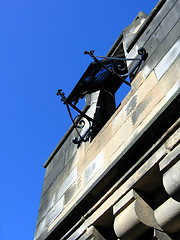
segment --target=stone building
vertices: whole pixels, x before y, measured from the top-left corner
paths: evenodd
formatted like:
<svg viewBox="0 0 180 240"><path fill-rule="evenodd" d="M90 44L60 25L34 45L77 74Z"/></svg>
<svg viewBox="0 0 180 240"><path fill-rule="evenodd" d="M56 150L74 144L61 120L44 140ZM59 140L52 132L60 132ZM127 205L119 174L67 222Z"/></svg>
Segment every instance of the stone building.
<svg viewBox="0 0 180 240"><path fill-rule="evenodd" d="M180 132L179 128L180 122L180 26L180 0L161 0L148 16L140 12L131 25L124 29L108 53L106 57L124 57L131 60L126 61L125 72L130 72L131 89L118 106L115 105L114 96L116 91L126 84L123 77L115 74L109 74L107 78L111 83L116 82L118 77L119 82L108 91L98 90L90 84L91 90L84 93L86 100L86 105L82 112L86 114L75 120L76 124L82 119L87 123L86 115L94 120L90 130L87 124L78 136L74 125L72 125L44 165L46 169L35 235L35 240L86 240L92 239L96 240L105 239L109 240L120 239L124 240L157 239L163 240L170 239L180 239L180 151L179 140ZM131 73L134 66L134 59L139 56L137 50L143 46L147 53L137 70ZM100 66L92 63L82 77L81 82ZM77 100L76 88L69 97L72 101ZM116 65L116 74L120 66Z"/></svg>

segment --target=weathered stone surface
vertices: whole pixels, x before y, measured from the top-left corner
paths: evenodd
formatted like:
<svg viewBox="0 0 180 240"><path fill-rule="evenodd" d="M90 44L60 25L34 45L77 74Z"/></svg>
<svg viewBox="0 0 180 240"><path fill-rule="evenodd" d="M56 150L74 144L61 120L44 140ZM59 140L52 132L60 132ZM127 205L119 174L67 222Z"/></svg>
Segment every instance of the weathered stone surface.
<svg viewBox="0 0 180 240"><path fill-rule="evenodd" d="M146 78L157 65L158 63L163 57L166 53L173 45L177 40L179 37L178 28L179 30L180 21L178 21L175 26L174 26L170 32L162 42L157 48L151 56L149 56L147 61L145 64L145 65L142 70L143 74L143 76L146 80Z"/></svg>
<svg viewBox="0 0 180 240"><path fill-rule="evenodd" d="M164 173L163 178L163 184L165 188L165 189L170 196L177 201L179 201L180 203L180 160L166 172ZM179 160L180 158L180 151L179 152ZM180 146L179 149L180 150Z"/></svg>
<svg viewBox="0 0 180 240"><path fill-rule="evenodd" d="M63 204L64 198L63 195L58 202L52 204L51 206L53 206L50 211L46 211L46 213L41 216L44 217L38 224L36 227L35 239L37 239L44 231L49 225L51 222L52 221L60 214L63 208Z"/></svg>
<svg viewBox="0 0 180 240"><path fill-rule="evenodd" d="M97 230L94 226L92 226L88 228L86 232L83 236L78 239L80 240L105 240L105 239Z"/></svg>
<svg viewBox="0 0 180 240"><path fill-rule="evenodd" d="M158 27L161 26L166 25L165 20L166 22L166 17L172 19L168 22L170 22L170 29L173 25L175 20L176 21L179 17L178 16L178 11L175 6L178 2L175 0L171 0L173 1L167 1L159 11L155 18L153 18L153 19L149 25L145 30L144 34L142 34L136 43L127 56L128 57L130 58L137 57L137 51L140 47L144 47L147 51L149 54L150 59L151 55L155 50L160 43L158 38L156 35L156 31L157 31L162 27ZM146 78L151 71L153 70L152 63L149 64L149 57L147 62L146 60L145 68L147 65L149 70L148 74L144 74L144 71L143 74L145 78ZM168 31L168 27L167 30L163 35L162 33L162 37L167 34L169 30ZM172 15L175 10L177 14ZM134 63L128 63L130 65ZM148 61L148 66L147 64Z"/></svg>
<svg viewBox="0 0 180 240"><path fill-rule="evenodd" d="M77 168L75 168L68 176L59 187L56 191L48 200L43 206L40 210L39 213L38 217L37 226L45 217L45 221L47 224L55 218L55 216L59 214L62 210L64 200L63 196L64 194L67 190L74 182L77 178Z"/></svg>
<svg viewBox="0 0 180 240"><path fill-rule="evenodd" d="M79 239L79 237L86 231L86 227L87 228L85 223L84 223L69 237L65 239L70 240L74 240Z"/></svg>
<svg viewBox="0 0 180 240"><path fill-rule="evenodd" d="M178 129L177 130L166 142L166 147L170 150L171 150L179 144L180 140L179 135L180 137L180 128ZM180 122L180 119L179 120Z"/></svg>
<svg viewBox="0 0 180 240"><path fill-rule="evenodd" d="M157 222L161 227L163 229L168 233L174 233L180 230L180 203L171 198L170 197L167 201L162 204L159 208L155 210L155 217Z"/></svg>
<svg viewBox="0 0 180 240"><path fill-rule="evenodd" d="M103 160L104 156L103 155L103 151L101 151L91 163L85 170L84 173L85 177L84 182L84 184L88 184L87 183L96 173L103 165Z"/></svg>
<svg viewBox="0 0 180 240"><path fill-rule="evenodd" d="M170 236L161 229L154 229L154 235L152 239L150 240L173 240Z"/></svg>
<svg viewBox="0 0 180 240"><path fill-rule="evenodd" d="M58 160L56 164L52 167L51 171L49 171L48 175L45 177L44 182L42 194L43 195L47 190L50 186L55 180L62 171L64 169L65 165L65 155L61 153L57 153L55 157L59 159Z"/></svg>
<svg viewBox="0 0 180 240"><path fill-rule="evenodd" d="M142 101L149 93L153 87L157 84L157 81L156 76L154 72L152 72L148 78L139 87L123 108L113 119L112 122L113 129L113 133L115 133L126 120L131 113L132 115L132 113Z"/></svg>
<svg viewBox="0 0 180 240"><path fill-rule="evenodd" d="M64 195L64 205L65 207L67 203L68 204L71 201L73 201L74 197L79 193L83 186L83 180L82 178L84 177L79 177L75 183L67 189L67 190Z"/></svg>
<svg viewBox="0 0 180 240"><path fill-rule="evenodd" d="M113 208L113 212L115 216L114 227L115 232L118 238L122 239L123 240L131 240L136 239L140 236L151 227L156 227L157 225L156 221L154 217L154 213L153 211L145 201L133 190L132 190L124 196ZM128 219L127 221L127 217L128 215Z"/></svg>
<svg viewBox="0 0 180 240"><path fill-rule="evenodd" d="M147 50L148 48L148 56L150 57L154 52L160 44L165 38L172 29L175 26L179 19L179 10L180 6L178 2L176 2L176 3L170 10L167 14L165 18L162 19L162 20L151 36L145 44L144 46Z"/></svg>
<svg viewBox="0 0 180 240"><path fill-rule="evenodd" d="M170 67L175 61L178 57L180 53L180 37L171 48L162 59L156 67L155 70L155 72L157 76L158 80L159 80Z"/></svg>
<svg viewBox="0 0 180 240"><path fill-rule="evenodd" d="M158 13L155 18L153 18L151 22L146 28L143 33L140 37L138 41L135 43L133 48L140 47L144 46L144 45L152 35L154 35L155 30L156 30L163 20L168 13L172 8L177 1L178 0L170 0L172 1L167 1L166 4L165 4L159 9ZM133 50L134 49L132 49L129 54L130 57L132 55L130 55Z"/></svg>
<svg viewBox="0 0 180 240"><path fill-rule="evenodd" d="M161 99L163 99L170 90L178 81L180 77L175 65L172 65L168 70L164 76L162 78L143 100L135 109L132 114L132 120L134 125L139 125L142 121L154 108L159 103ZM169 81L170 77L171 75L171 81ZM179 91L178 88L177 91Z"/></svg>
<svg viewBox="0 0 180 240"><path fill-rule="evenodd" d="M133 80L131 84L132 91L134 94L141 85L144 81L144 79L141 71L140 71ZM128 98L128 96L125 97Z"/></svg>
<svg viewBox="0 0 180 240"><path fill-rule="evenodd" d="M164 172L168 170L173 165L177 162L178 159L179 161L180 153L180 145L179 145L172 150L174 151L169 152L165 158L159 163L160 171L163 171Z"/></svg>
<svg viewBox="0 0 180 240"><path fill-rule="evenodd" d="M144 12L141 11L136 17L134 21L129 26L123 30L124 42L124 46L125 52L128 48L129 44L141 26L144 22L146 20L147 16Z"/></svg>
<svg viewBox="0 0 180 240"><path fill-rule="evenodd" d="M180 56L179 56L176 61L175 63L177 70L178 68L179 74L180 72Z"/></svg>

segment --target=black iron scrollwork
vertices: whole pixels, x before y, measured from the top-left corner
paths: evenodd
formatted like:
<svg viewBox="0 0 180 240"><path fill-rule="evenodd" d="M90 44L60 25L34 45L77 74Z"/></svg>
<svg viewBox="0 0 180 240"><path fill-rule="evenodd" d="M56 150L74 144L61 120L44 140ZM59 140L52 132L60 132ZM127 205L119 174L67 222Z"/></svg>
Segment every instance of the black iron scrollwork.
<svg viewBox="0 0 180 240"><path fill-rule="evenodd" d="M140 48L138 51L139 58L125 58L121 56L111 57L94 56L94 50L84 51L84 54L88 54L93 58L95 63L91 64L77 84L71 93L66 99L65 94L60 88L57 92L57 96L61 96L61 100L66 106L71 119L75 128L77 132L78 137L74 138L73 143L77 144L88 141L93 132L92 130L94 126L97 127L97 123L90 117L78 108L77 109L76 104L80 98L83 98L87 93L91 93L100 90L108 91L111 94L111 90L115 92L123 82L131 87L131 81L135 76L139 70L142 62L146 60L147 56L146 50L144 48ZM133 68L128 72L127 65L126 61L135 61L137 62ZM70 106L79 113L75 118L73 118L70 110ZM79 130L84 128L86 124L88 124L87 131L82 135ZM116 83L118 80L118 85L113 85L112 83L115 79ZM130 82L125 79L129 76ZM115 86L112 90L111 85ZM104 60L99 60L98 58L102 58ZM112 75L116 77L109 78Z"/></svg>
<svg viewBox="0 0 180 240"><path fill-rule="evenodd" d="M139 54L140 58L126 58L119 56L121 57L113 57L99 56L95 56L94 54L94 50L86 51L84 51L84 54L88 54L89 55L93 58L95 62L99 63L102 67L112 74L114 74L120 78L124 83L130 86L132 85L125 79L129 76L130 77L130 81L136 75L140 67L142 62L145 61L148 55L145 49L143 48L139 48L138 51L138 56ZM126 72L126 61L137 61L137 62L133 68L128 72ZM103 64L104 63L97 58L107 59L112 60L111 67L112 68L110 68Z"/></svg>
<svg viewBox="0 0 180 240"><path fill-rule="evenodd" d="M65 97L65 93L61 90L63 89L59 89L56 94L56 95L61 97L61 101L66 105L69 115L72 121L77 133L79 137L80 138L75 137L73 140L73 143L78 144L80 144L83 140L83 142L87 142L90 136L91 136L92 128L92 124L95 123L94 119L93 119L87 115L79 109L73 104L66 101L68 99ZM81 118L85 118L87 121L89 125L88 129L87 130L84 134L82 137L78 129L83 129L85 127L86 123L87 122L83 119ZM70 106L74 109L80 114L75 117L76 118L73 118L71 113L70 109L69 105Z"/></svg>

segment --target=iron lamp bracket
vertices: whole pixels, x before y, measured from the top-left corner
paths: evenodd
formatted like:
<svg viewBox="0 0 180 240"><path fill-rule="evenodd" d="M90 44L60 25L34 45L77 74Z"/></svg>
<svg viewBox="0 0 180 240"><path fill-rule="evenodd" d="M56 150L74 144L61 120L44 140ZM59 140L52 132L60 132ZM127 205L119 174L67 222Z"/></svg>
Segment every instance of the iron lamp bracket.
<svg viewBox="0 0 180 240"><path fill-rule="evenodd" d="M99 56L95 56L94 53L96 51L92 50L88 51L84 51L84 54L88 55L94 59L94 61L98 63L99 64L110 73L119 77L121 80L122 81L129 86L131 86L131 85L126 79L129 75L130 79L130 80L136 75L142 63L142 62L146 60L148 55L146 51L143 47L142 47L138 49L138 55L141 57L137 58L125 58L120 56L115 57ZM135 61L137 62L133 68L128 72L123 74L124 63L128 61ZM111 68L107 67L103 62L104 61L97 59L100 58L104 60L112 60Z"/></svg>
<svg viewBox="0 0 180 240"><path fill-rule="evenodd" d="M99 125L95 121L84 112L79 109L76 105L79 99L84 97L88 93L95 92L99 90L103 90L108 92L114 94L123 82L124 83L131 87L131 81L138 72L142 62L145 61L148 55L144 48L139 48L138 52L139 58L125 58L120 56L114 57L110 57L94 56L94 50L84 51L84 54L86 54L93 58L94 60L87 69L75 87L66 99L65 94L60 88L57 92L56 95L61 97L61 100L66 106L71 119L76 130L79 138L76 137L73 141L76 144L82 144L80 143L88 141L93 132L93 127L97 127ZM127 65L126 61L136 61L136 63L132 69L128 73ZM70 107L77 111L78 115L73 119L70 109ZM84 128L87 123L89 124L86 132L82 136L79 130ZM125 79L128 77L130 78L130 83ZM102 60L97 59L101 58Z"/></svg>
<svg viewBox="0 0 180 240"><path fill-rule="evenodd" d="M87 142L92 133L92 128L94 123L97 127L97 125L94 120L78 108L72 103L70 102L69 104L66 100L68 99L65 97L65 93L61 90L63 89L59 89L56 94L56 95L61 97L61 101L66 105L68 112L74 126L79 137L80 138L75 137L73 140L73 143L78 144L79 144L82 142ZM89 125L89 127L87 131L85 132L83 136L82 137L78 129L81 129L85 127L86 122L81 118L85 118L87 121ZM79 113L75 118L73 118L71 113L70 106Z"/></svg>

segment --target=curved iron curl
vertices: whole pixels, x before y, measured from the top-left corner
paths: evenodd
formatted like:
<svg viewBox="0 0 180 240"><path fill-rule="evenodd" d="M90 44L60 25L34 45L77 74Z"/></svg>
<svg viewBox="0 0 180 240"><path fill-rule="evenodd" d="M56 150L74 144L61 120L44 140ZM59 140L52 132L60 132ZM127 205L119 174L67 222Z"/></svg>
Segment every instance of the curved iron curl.
<svg viewBox="0 0 180 240"><path fill-rule="evenodd" d="M90 130L92 129L91 123L89 119L85 119L88 121L89 125L89 131L82 137L79 131L78 130L78 129L82 129L85 125L86 124L84 120L82 119L79 120L78 123L79 124L81 125L77 125L75 122L78 117L82 117L79 115L78 115L73 119L70 109L68 104L66 102L66 106L70 117L72 121L77 133L79 137L79 141L77 137L76 136L73 140L73 143L78 144L80 144L83 140L83 142L87 142L89 138L90 134Z"/></svg>
<svg viewBox="0 0 180 240"><path fill-rule="evenodd" d="M133 59L126 59L123 61L123 59L119 59L120 62L123 62L125 63L125 61L138 61L131 71L126 73L127 74L119 74L119 73L115 71L115 66L116 68L115 62L117 65L118 60L115 60L112 64L112 69L111 69L113 73L114 73L120 77L122 77L122 78L130 76L131 74L136 75L139 69L142 62L143 61L145 61L148 55L146 51L146 50L142 47L138 49L138 55L140 55L140 59L135 58ZM122 71L124 70L123 68Z"/></svg>
<svg viewBox="0 0 180 240"><path fill-rule="evenodd" d="M77 121L75 120L81 117L81 115L77 115L74 119L74 123L75 127L81 129L85 126L85 121L82 119L80 119L77 123L77 125L75 122Z"/></svg>
<svg viewBox="0 0 180 240"><path fill-rule="evenodd" d="M113 61L111 69L113 73L119 76L120 77L126 77L130 74L129 73L123 74L120 74L115 70L115 68L121 65L122 65L122 68L119 69L119 71L123 71L121 72L123 73L124 70L125 72L126 67L125 62L125 60L117 60ZM124 66L123 68L122 62L124 65ZM119 65L118 63L119 61Z"/></svg>

